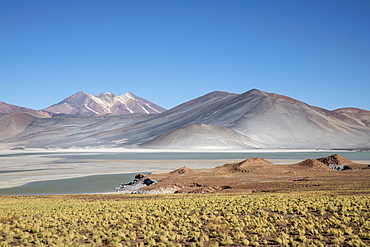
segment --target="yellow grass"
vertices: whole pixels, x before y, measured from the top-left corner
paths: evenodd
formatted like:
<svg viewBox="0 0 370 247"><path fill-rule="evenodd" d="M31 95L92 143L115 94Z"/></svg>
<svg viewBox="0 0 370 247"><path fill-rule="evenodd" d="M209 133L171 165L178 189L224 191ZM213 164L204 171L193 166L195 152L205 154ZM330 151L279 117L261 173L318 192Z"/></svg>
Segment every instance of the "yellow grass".
<svg viewBox="0 0 370 247"><path fill-rule="evenodd" d="M304 195L305 193L290 194L270 194L252 195L248 194L166 195L87 195L32 196L8 196L0 197L0 246L25 246L29 245L44 246L223 246L264 246L268 245L283 246L370 246L370 196L366 195Z"/></svg>

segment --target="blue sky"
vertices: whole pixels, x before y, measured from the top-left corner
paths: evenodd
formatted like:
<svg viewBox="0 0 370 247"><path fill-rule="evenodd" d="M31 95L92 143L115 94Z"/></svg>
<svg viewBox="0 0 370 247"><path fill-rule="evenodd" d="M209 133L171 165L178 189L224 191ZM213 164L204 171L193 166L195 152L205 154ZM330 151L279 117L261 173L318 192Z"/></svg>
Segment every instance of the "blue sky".
<svg viewBox="0 0 370 247"><path fill-rule="evenodd" d="M105 91L121 95L128 91L166 108L170 108L187 101L213 91L225 91L235 93L243 93L253 88L289 96L307 103L332 110L343 107L356 107L370 110L370 1L366 0L226 0L222 1L170 0L133 1L125 0L60 0L56 1L22 0L0 0L0 101L21 106L40 109L50 106L79 91L83 91L95 95Z"/></svg>

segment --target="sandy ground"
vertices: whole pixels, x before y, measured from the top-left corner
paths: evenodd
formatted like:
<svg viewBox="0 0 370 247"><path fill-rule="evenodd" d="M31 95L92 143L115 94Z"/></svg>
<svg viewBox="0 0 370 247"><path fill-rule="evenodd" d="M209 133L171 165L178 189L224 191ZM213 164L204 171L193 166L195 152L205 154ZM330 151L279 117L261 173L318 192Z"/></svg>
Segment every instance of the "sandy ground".
<svg viewBox="0 0 370 247"><path fill-rule="evenodd" d="M59 179L72 178L102 174L114 174L151 171L155 173L168 172L184 166L194 169L204 169L213 168L222 164L240 161L240 159L195 160L114 160L108 159L96 160L98 159L91 160L83 159L79 160L67 159L57 156L72 154L95 153L152 152L180 152L179 150L147 150L117 149L74 149L52 150L0 150L0 188L5 188L23 185L30 182ZM248 152L248 150L183 150L182 152ZM275 164L291 164L303 161L292 159L270 159L269 161ZM258 152L303 152L315 151L313 150L258 150ZM356 161L357 163L370 164L370 160ZM249 150L251 152L256 152L256 150Z"/></svg>

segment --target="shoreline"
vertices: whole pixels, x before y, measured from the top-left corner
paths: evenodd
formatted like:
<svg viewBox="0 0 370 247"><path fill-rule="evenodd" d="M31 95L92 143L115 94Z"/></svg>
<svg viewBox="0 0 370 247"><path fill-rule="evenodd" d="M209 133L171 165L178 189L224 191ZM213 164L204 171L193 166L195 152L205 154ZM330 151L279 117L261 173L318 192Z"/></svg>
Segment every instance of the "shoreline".
<svg viewBox="0 0 370 247"><path fill-rule="evenodd" d="M277 165L290 165L304 160L304 156L320 156L326 154L343 153L344 156L348 155L350 159L357 163L364 164L370 164L370 152L361 152L337 150L289 149L275 149L221 150L186 150L120 149L60 149L4 150L0 150L0 189L7 189L21 186L33 182L52 181L79 178L83 178L91 176L151 172L155 174L169 172L184 166L194 169L206 169L243 160L251 156L257 157L261 156L265 159ZM362 159L352 159L357 156Z"/></svg>
<svg viewBox="0 0 370 247"><path fill-rule="evenodd" d="M50 148L46 149L38 148L30 148L28 149L0 149L0 155L12 154L33 153L278 153L301 152L361 152L370 152L369 150L364 151L360 150L346 149L305 149L301 148L293 149L243 149L138 149L116 148L65 148L67 149L59 148Z"/></svg>

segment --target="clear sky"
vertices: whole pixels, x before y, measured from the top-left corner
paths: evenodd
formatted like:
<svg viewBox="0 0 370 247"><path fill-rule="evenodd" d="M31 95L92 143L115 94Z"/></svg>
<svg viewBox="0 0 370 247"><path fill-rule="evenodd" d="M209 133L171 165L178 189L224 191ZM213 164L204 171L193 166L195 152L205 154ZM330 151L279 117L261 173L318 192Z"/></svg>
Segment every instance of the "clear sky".
<svg viewBox="0 0 370 247"><path fill-rule="evenodd" d="M343 107L355 107L370 110L370 0L195 0L77 0L31 0L0 0L0 101L34 109L40 109L50 106L79 91L95 95L106 91L119 95L129 91L163 107L170 108L213 91L225 91L233 93L242 93L254 88L268 92L286 95L313 105L332 110Z"/></svg>

